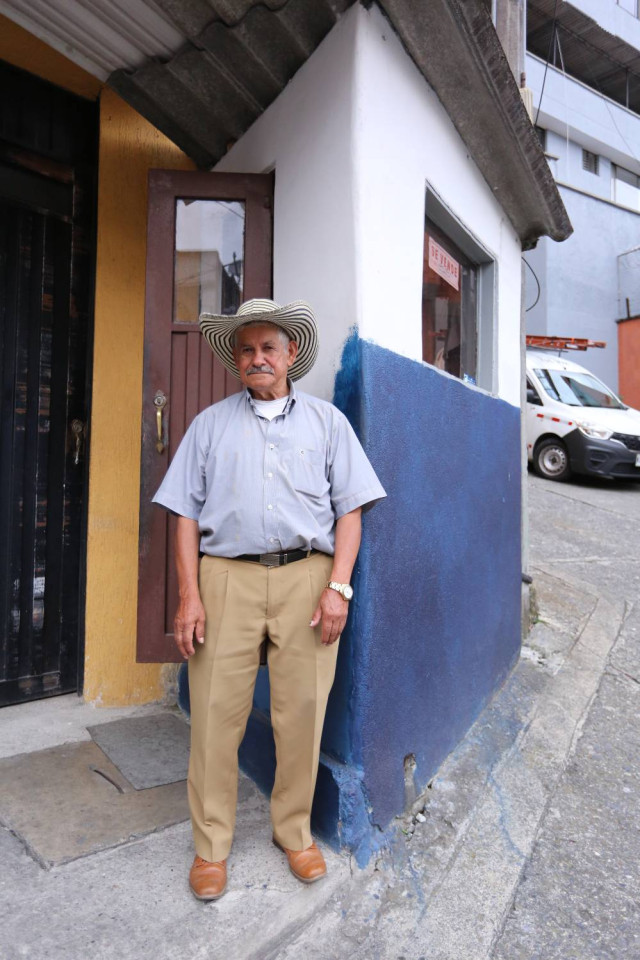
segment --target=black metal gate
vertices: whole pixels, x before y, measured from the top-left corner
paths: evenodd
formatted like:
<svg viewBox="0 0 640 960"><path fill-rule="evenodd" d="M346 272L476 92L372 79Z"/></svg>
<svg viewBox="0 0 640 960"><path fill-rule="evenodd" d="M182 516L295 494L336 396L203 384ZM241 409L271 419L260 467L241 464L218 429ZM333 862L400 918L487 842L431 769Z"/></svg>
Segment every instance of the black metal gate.
<svg viewBox="0 0 640 960"><path fill-rule="evenodd" d="M0 65L0 466L0 705L77 690L79 682L87 452L88 353L91 338L94 241L96 106L6 65Z"/></svg>

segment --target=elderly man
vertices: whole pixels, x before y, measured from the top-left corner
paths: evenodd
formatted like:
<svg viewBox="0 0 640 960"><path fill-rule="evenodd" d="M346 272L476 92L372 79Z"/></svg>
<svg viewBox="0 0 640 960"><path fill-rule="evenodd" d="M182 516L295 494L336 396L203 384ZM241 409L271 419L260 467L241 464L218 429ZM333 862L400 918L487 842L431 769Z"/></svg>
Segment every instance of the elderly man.
<svg viewBox="0 0 640 960"><path fill-rule="evenodd" d="M201 315L201 332L222 362L247 388L200 412L186 432L154 501L178 515L175 549L180 599L175 621L176 644L189 665L192 728L188 791L196 855L188 878L196 898L216 900L226 889L226 861L232 844L237 800L237 756L250 711L262 644L267 640L272 723L276 747L277 768L271 799L273 842L285 853L294 876L309 884L326 874L324 859L310 836L310 819L326 705L334 677L339 636L344 628L353 591L349 583L360 543L361 511L386 495L345 417L329 403L296 390L293 384L313 366L318 350L316 322L310 307L301 301L281 307L269 299L244 302L236 316Z"/></svg>

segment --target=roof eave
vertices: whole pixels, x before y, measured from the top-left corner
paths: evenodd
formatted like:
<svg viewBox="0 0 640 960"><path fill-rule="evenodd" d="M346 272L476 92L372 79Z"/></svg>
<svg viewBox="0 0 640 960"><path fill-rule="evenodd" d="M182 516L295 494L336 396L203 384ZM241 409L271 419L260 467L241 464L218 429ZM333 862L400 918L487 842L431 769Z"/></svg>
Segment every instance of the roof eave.
<svg viewBox="0 0 640 960"><path fill-rule="evenodd" d="M514 227L525 249L535 245L539 238L546 235L557 241L565 240L573 231L568 215L486 7L481 0L377 0L413 61L439 98L488 184Z"/></svg>

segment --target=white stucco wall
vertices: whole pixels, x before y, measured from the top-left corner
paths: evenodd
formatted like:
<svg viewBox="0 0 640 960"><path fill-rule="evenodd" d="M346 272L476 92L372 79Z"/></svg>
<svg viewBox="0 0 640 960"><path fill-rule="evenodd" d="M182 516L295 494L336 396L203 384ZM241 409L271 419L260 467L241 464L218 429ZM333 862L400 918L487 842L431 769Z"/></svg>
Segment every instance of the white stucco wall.
<svg viewBox="0 0 640 960"><path fill-rule="evenodd" d="M520 242L437 98L405 52L389 24L375 5L367 10L358 4L351 8L281 94L215 169L261 173L276 167L274 227L274 298L282 303L297 298L309 299L317 313L322 340L319 361L300 386L321 396L330 397L343 343L352 325L358 324L360 335L414 359L422 358L421 314L425 199L427 182L497 263L495 309L496 392L511 403L519 405Z"/></svg>
<svg viewBox="0 0 640 960"><path fill-rule="evenodd" d="M357 181L356 200L356 245L361 296L360 335L415 359L422 357L422 330L421 326L425 193L427 183L497 263L495 309L496 378L494 382L499 396L518 406L520 401L519 341L520 335L521 247L514 230L470 156L438 98L406 54L401 43L376 6L359 10L357 39L355 137Z"/></svg>
<svg viewBox="0 0 640 960"><path fill-rule="evenodd" d="M281 94L214 169L218 170L261 173L276 169L274 212L274 299L281 304L303 298L312 305L319 323L320 349L317 364L300 383L301 388L329 400L333 394L334 377L349 328L356 322L355 239L353 188L354 155L352 145L354 49L357 20L354 9L341 20Z"/></svg>
<svg viewBox="0 0 640 960"><path fill-rule="evenodd" d="M545 62L528 52L526 59L527 82L534 95L534 110L538 125L558 135L552 146L548 143L548 152L560 155L560 159L554 172L559 180L581 186L575 179L581 177L581 154L580 165L573 165L565 160L563 145L567 140L587 149L636 173L640 173L640 119L637 114L606 97L552 65L547 66L545 79ZM626 20L633 20L626 11L621 11ZM544 81L544 94L539 103ZM585 174L588 183L590 174Z"/></svg>

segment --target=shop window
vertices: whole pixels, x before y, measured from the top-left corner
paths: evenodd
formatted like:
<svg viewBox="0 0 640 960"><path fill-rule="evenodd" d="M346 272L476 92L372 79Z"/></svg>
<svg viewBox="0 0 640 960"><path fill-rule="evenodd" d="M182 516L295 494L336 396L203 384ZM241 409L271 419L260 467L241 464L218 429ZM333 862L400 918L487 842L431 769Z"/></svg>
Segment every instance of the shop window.
<svg viewBox="0 0 640 960"><path fill-rule="evenodd" d="M621 167L613 166L613 198L616 202L640 211L640 178L636 174Z"/></svg>
<svg viewBox="0 0 640 960"><path fill-rule="evenodd" d="M454 242L428 218L425 227L423 282L423 359L428 363L468 382L477 383L478 353L478 265L472 262Z"/></svg>

